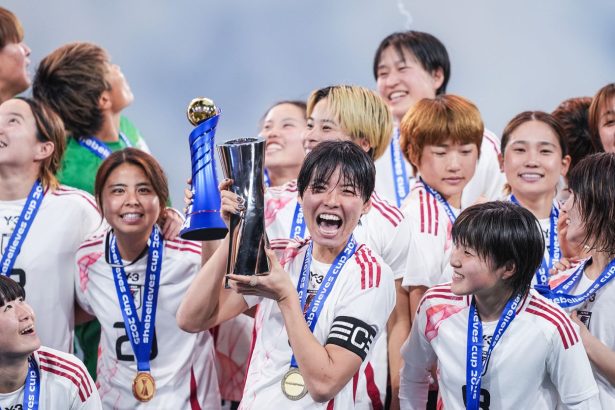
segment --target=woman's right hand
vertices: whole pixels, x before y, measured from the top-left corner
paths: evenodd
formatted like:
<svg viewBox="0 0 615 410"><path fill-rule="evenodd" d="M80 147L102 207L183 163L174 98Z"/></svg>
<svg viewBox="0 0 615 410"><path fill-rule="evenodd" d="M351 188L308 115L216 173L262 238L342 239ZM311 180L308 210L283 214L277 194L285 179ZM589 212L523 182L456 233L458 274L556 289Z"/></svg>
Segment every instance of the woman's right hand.
<svg viewBox="0 0 615 410"><path fill-rule="evenodd" d="M229 190L233 183L233 179L225 179L219 184L218 188L221 196L221 205L220 207L221 217L227 227L230 227L230 218L232 214L239 214L246 209L242 197L234 193Z"/></svg>

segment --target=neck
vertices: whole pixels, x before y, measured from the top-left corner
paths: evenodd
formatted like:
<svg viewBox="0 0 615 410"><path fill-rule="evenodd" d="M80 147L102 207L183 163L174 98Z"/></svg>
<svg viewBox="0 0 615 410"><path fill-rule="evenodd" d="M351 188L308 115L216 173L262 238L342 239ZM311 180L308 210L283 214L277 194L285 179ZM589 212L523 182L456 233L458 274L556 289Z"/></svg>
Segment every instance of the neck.
<svg viewBox="0 0 615 410"><path fill-rule="evenodd" d="M27 356L20 356L15 358L0 358L0 393L11 393L17 390L24 385L28 370L28 363Z"/></svg>
<svg viewBox="0 0 615 410"><path fill-rule="evenodd" d="M116 237L117 245L120 254L123 261L135 261L143 251L147 245L150 233L144 234L125 234L114 232Z"/></svg>
<svg viewBox="0 0 615 410"><path fill-rule="evenodd" d="M321 246L315 243L313 243L312 257L319 262L328 264L332 264L335 259L344 248L346 243L341 247L337 248L327 247Z"/></svg>
<svg viewBox="0 0 615 410"><path fill-rule="evenodd" d="M457 194L446 197L443 194L443 198L449 203L449 205L455 208L460 209L461 207L461 193L460 193L458 194Z"/></svg>
<svg viewBox="0 0 615 410"><path fill-rule="evenodd" d="M0 167L0 200L9 201L22 199L27 197L35 182L38 177L39 171L38 167L33 166L20 168L12 167Z"/></svg>
<svg viewBox="0 0 615 410"><path fill-rule="evenodd" d="M101 128L94 136L100 140L104 142L115 142L119 140L120 122L120 113L103 112L103 124Z"/></svg>
<svg viewBox="0 0 615 410"><path fill-rule="evenodd" d="M281 186L290 181L297 178L301 167L300 165L293 167L267 168L270 181L270 186L273 187Z"/></svg>
<svg viewBox="0 0 615 410"><path fill-rule="evenodd" d="M538 219L549 218L553 204L553 200L555 195L555 191L549 193L545 193L533 195L527 195L513 190L512 194L513 194L520 204L522 206L530 211Z"/></svg>
<svg viewBox="0 0 615 410"><path fill-rule="evenodd" d="M488 322L495 321L499 319L506 305L512 294L512 291L503 284L496 289L489 289L489 293L483 294L478 292L474 294L477 309L483 322Z"/></svg>
<svg viewBox="0 0 615 410"><path fill-rule="evenodd" d="M597 279L611 261L613 259L613 255L611 255L605 252L591 252L592 263L585 268L585 274L589 279L593 280Z"/></svg>

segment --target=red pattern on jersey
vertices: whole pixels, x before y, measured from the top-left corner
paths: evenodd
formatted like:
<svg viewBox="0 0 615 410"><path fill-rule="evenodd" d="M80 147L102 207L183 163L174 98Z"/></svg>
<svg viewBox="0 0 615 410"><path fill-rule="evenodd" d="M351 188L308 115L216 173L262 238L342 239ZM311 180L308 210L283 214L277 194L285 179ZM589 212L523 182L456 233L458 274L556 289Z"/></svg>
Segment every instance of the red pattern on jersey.
<svg viewBox="0 0 615 410"><path fill-rule="evenodd" d="M398 207L394 206L384 199L380 197L374 192L371 197L372 201L372 207L376 210L391 223L394 227L398 226L400 222L405 218L403 214Z"/></svg>
<svg viewBox="0 0 615 410"><path fill-rule="evenodd" d="M438 334L439 328L443 321L463 310L466 306L462 306L450 304L440 304L429 307L426 311L426 317L425 336L430 343Z"/></svg>
<svg viewBox="0 0 615 410"><path fill-rule="evenodd" d="M64 196L71 195L78 196L83 198L98 212L98 208L96 204L92 199L92 197L88 195L84 192L77 189L71 188L64 186L60 186L59 188L52 192L52 195L57 196Z"/></svg>
<svg viewBox="0 0 615 410"><path fill-rule="evenodd" d="M174 245L166 243L166 240L165 242L165 247L170 249L177 250L181 252L186 252L184 251L195 253L193 254L201 255L201 251L200 249L196 249L192 247L187 246L183 247L174 246Z"/></svg>
<svg viewBox="0 0 615 410"><path fill-rule="evenodd" d="M189 401L191 406L191 410L201 410L201 408L198 401L198 390L196 380L194 374L194 370L192 366L191 368L190 381L190 390Z"/></svg>
<svg viewBox="0 0 615 410"><path fill-rule="evenodd" d="M102 250L96 252L90 253L85 255L78 260L77 263L79 271L79 276L80 288L84 293L87 289L87 284L89 280L88 273L89 267L95 263L103 254Z"/></svg>
<svg viewBox="0 0 615 410"><path fill-rule="evenodd" d="M360 245L359 249L355 253L355 260L361 269L361 289L369 289L375 287L379 287L381 275L381 266L376 259L369 248L364 245Z"/></svg>
<svg viewBox="0 0 615 410"><path fill-rule="evenodd" d="M432 299L442 299L456 301L462 300L463 296L456 295L450 290L450 283L448 284L438 285L434 286L427 290L422 299L418 307L417 312L421 312L420 311L423 305L427 300ZM469 300L466 304L469 305Z"/></svg>
<svg viewBox="0 0 615 410"><path fill-rule="evenodd" d="M419 189L420 221L420 232L423 233L433 234L435 236L437 235L439 226L439 206L436 198L429 194L424 188L423 184L418 184L412 189Z"/></svg>
<svg viewBox="0 0 615 410"><path fill-rule="evenodd" d="M269 227L275 220L278 212L286 206L290 202L294 200L296 201L296 196L291 195L278 198L271 198L265 201L265 210L264 214L265 222L265 227Z"/></svg>
<svg viewBox="0 0 615 410"><path fill-rule="evenodd" d="M68 360L43 350L39 350L38 353L40 364L40 369L63 377L71 381L77 388L81 402L85 402L89 398L92 393L92 387L84 370L76 364Z"/></svg>
<svg viewBox="0 0 615 410"><path fill-rule="evenodd" d="M164 242L166 247L167 246L172 249L186 250L195 253L201 254L201 244L191 241L183 240L179 238L173 239L167 239L165 238Z"/></svg>
<svg viewBox="0 0 615 410"><path fill-rule="evenodd" d="M498 155L500 154L500 148L497 142L496 141L497 137L493 134L491 132L487 132L487 129L483 134L483 143L485 139L486 140L490 143L494 150L497 156Z"/></svg>
<svg viewBox="0 0 615 410"><path fill-rule="evenodd" d="M553 324L557 329L565 349L567 349L576 344L579 340L579 336L572 325L572 321L562 311L535 297L532 297L526 310L527 312L543 318Z"/></svg>
<svg viewBox="0 0 615 410"><path fill-rule="evenodd" d="M380 393L374 379L374 371L372 366L370 362L368 362L365 368L364 372L366 377L367 391L369 397L371 401L373 410L382 410L384 406L380 398Z"/></svg>

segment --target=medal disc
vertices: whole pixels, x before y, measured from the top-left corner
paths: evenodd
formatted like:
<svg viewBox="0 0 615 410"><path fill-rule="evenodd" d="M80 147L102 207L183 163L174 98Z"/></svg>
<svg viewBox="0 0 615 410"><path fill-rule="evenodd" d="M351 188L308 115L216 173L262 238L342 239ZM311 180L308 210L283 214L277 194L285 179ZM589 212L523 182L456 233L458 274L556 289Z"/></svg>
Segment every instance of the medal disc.
<svg viewBox="0 0 615 410"><path fill-rule="evenodd" d="M153 398L156 388L154 379L150 373L144 372L140 372L134 377L132 389L134 397L141 402L145 402L149 401Z"/></svg>
<svg viewBox="0 0 615 410"><path fill-rule="evenodd" d="M296 401L301 399L308 393L306 385L304 380L299 370L293 367L288 370L283 377L281 382L281 386L283 394L290 400Z"/></svg>

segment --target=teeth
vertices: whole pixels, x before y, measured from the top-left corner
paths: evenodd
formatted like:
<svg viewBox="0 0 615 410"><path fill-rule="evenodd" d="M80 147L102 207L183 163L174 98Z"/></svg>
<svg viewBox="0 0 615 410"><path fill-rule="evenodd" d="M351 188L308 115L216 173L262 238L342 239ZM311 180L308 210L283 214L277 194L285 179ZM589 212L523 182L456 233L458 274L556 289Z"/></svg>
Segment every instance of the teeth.
<svg viewBox="0 0 615 410"><path fill-rule="evenodd" d="M128 213L121 216L122 218L123 219L127 221L134 221L140 218L141 214L137 213Z"/></svg>
<svg viewBox="0 0 615 410"><path fill-rule="evenodd" d="M542 175L535 173L523 173L519 175L523 179L530 181L534 181L539 179L543 176Z"/></svg>
<svg viewBox="0 0 615 410"><path fill-rule="evenodd" d="M23 335L27 333L28 332L33 329L33 325L30 325L28 326L21 331L20 334Z"/></svg>
<svg viewBox="0 0 615 410"><path fill-rule="evenodd" d="M394 100L400 98L401 98L407 95L407 92L403 91L397 91L390 94L389 97L390 100Z"/></svg>
<svg viewBox="0 0 615 410"><path fill-rule="evenodd" d="M267 145L266 150L267 152L271 152L278 151L282 149L282 146L279 144L275 143L271 143Z"/></svg>
<svg viewBox="0 0 615 410"><path fill-rule="evenodd" d="M337 217L339 216L328 214L321 214L319 217L322 219L332 221L338 222L336 221L341 221L341 218Z"/></svg>

